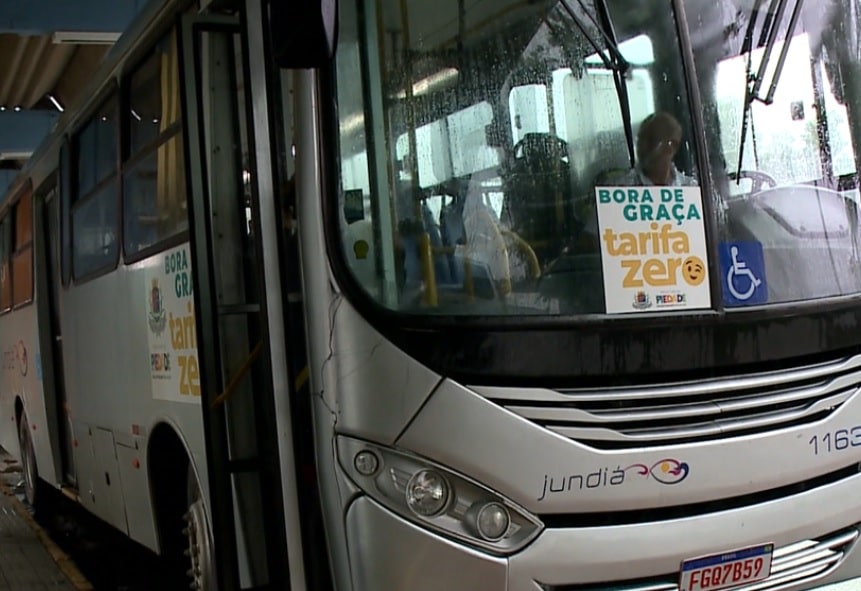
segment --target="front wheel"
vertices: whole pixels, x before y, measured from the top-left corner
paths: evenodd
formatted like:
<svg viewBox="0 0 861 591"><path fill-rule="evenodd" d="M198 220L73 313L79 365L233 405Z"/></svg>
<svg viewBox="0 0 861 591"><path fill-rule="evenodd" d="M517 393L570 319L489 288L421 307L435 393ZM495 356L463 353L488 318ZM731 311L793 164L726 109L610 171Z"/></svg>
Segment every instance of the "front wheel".
<svg viewBox="0 0 861 591"><path fill-rule="evenodd" d="M183 531L186 541L185 555L190 559L190 568L187 572L191 582L190 588L202 591L217 591L217 585L214 570L214 557L208 518L200 489L194 476L190 475L190 483L188 489L188 508L183 517L184 525Z"/></svg>
<svg viewBox="0 0 861 591"><path fill-rule="evenodd" d="M26 414L22 413L19 423L18 434L22 465L23 469L25 498L30 505L35 508L39 499L38 490L38 468L29 425Z"/></svg>

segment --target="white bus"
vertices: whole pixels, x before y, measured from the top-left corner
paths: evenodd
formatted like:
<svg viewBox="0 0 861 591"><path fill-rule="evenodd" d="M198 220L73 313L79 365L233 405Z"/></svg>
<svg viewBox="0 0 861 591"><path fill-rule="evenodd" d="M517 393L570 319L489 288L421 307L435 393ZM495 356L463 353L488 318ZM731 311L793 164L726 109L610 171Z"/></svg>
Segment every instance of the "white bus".
<svg viewBox="0 0 861 591"><path fill-rule="evenodd" d="M22 458L28 499L37 507L52 486L134 540L164 555L199 589L535 591L767 591L804 589L861 576L861 393L861 197L861 2L857 0L443 0L319 0L153 1L112 51L78 105L69 108L13 184L0 207L0 444Z"/></svg>

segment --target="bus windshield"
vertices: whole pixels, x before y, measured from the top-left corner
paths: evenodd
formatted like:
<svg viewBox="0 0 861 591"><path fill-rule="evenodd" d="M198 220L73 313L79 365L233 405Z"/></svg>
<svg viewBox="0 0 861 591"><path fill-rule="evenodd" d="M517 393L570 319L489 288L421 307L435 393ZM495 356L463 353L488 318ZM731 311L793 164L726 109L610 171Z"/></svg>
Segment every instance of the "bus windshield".
<svg viewBox="0 0 861 591"><path fill-rule="evenodd" d="M727 307L806 301L861 293L861 268L859 264L859 235L858 150L853 139L858 137L861 114L859 0L747 2L688 0L687 12L704 114L710 166L724 205L719 221L720 243L737 246L737 257L749 256L766 289L745 299L753 284L731 286L724 281L724 301ZM719 255L731 258L731 251Z"/></svg>
<svg viewBox="0 0 861 591"><path fill-rule="evenodd" d="M857 67L845 46L857 47L854 28L837 36L822 33L844 21L847 0L824 3L685 0L683 16L661 1L577 0L530 2L348 0L344 3L336 70L340 178L338 211L342 248L353 278L378 304L402 312L453 315L601 315L698 311L802 301L861 292L857 253L858 203L851 129L853 93L833 90L851 80ZM704 118L694 118L686 62L695 64ZM686 27L694 47L687 61L679 27ZM761 66L763 83L752 91L749 81Z"/></svg>

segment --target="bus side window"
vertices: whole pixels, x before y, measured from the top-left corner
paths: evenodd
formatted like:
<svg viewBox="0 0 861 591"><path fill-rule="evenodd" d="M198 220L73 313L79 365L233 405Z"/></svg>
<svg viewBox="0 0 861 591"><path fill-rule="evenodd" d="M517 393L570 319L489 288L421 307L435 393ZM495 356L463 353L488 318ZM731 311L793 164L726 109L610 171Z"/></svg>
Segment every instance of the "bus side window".
<svg viewBox="0 0 861 591"><path fill-rule="evenodd" d="M14 207L14 215L9 217L14 219L14 252L11 257L11 262L13 282L12 291L12 306L18 307L31 302L33 298L33 268L32 245L33 202L32 191L28 189Z"/></svg>
<svg viewBox="0 0 861 591"><path fill-rule="evenodd" d="M143 251L154 248L188 229L188 222L180 115L179 80L175 32L157 44L154 52L131 74L129 98L130 108L124 110L129 130L129 153L124 156L123 173L123 231L125 257L134 257Z"/></svg>
<svg viewBox="0 0 861 591"><path fill-rule="evenodd" d="M0 313L11 308L12 296L11 272L10 263L12 240L12 217L8 212L0 222Z"/></svg>
<svg viewBox="0 0 861 591"><path fill-rule="evenodd" d="M76 279L86 278L113 269L118 262L119 247L118 236L118 207L116 154L118 138L118 113L116 93L104 102L85 126L75 138L76 147L75 154L77 175L72 208L72 254L73 272Z"/></svg>

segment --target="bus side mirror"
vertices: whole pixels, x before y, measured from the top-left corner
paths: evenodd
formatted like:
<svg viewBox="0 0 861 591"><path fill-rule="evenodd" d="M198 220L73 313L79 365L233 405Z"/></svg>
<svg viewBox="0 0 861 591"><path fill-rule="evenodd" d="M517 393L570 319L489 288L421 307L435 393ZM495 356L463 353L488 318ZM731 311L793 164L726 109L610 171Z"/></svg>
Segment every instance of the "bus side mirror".
<svg viewBox="0 0 861 591"><path fill-rule="evenodd" d="M270 4L270 34L275 62L282 68L297 69L309 69L323 67L333 59L337 45L338 27L338 0L272 0Z"/></svg>

